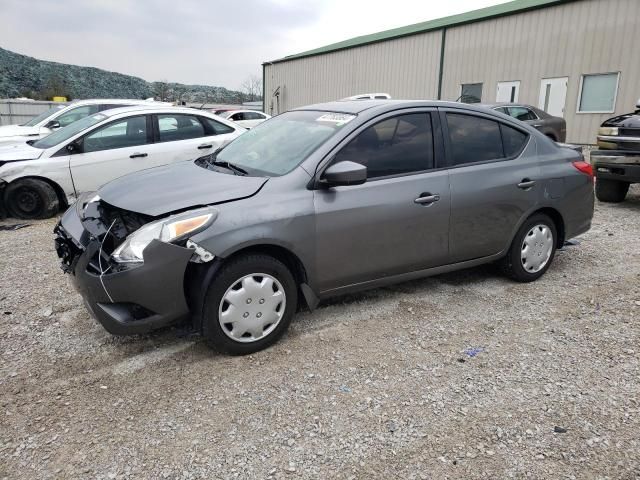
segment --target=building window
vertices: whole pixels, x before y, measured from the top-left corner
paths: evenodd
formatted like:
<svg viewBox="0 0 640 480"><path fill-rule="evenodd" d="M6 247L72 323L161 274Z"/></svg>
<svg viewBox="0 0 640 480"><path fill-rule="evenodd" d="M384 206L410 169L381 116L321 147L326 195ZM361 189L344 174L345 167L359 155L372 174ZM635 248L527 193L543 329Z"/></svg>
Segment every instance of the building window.
<svg viewBox="0 0 640 480"><path fill-rule="evenodd" d="M584 75L581 77L580 92L578 102L578 113L613 113L615 109L615 105L618 87L619 73L606 73L604 74L594 74Z"/></svg>
<svg viewBox="0 0 640 480"><path fill-rule="evenodd" d="M459 100L464 103L477 103L481 102L482 94L482 83L474 83L470 84L462 84L461 89L461 94Z"/></svg>

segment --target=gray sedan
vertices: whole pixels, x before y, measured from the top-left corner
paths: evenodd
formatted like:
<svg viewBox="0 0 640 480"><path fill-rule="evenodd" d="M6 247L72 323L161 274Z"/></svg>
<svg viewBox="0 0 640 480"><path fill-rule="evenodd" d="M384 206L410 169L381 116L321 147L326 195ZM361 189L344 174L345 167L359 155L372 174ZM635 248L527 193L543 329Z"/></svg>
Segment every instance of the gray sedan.
<svg viewBox="0 0 640 480"><path fill-rule="evenodd" d="M566 138L566 122L563 118L553 116L544 111L530 105L510 103L497 103L493 104L480 104L483 106L515 118L532 126L556 142L565 142Z"/></svg>
<svg viewBox="0 0 640 480"><path fill-rule="evenodd" d="M112 334L142 333L185 319L217 349L242 355L265 348L282 336L299 306L313 310L322 299L332 296L497 261L506 275L519 282L538 280L551 265L556 250L567 239L585 232L591 227L594 198L591 166L574 150L561 147L530 126L483 108L447 102L377 100L333 102L293 110L268 120L219 151L196 160L148 170L122 177L83 197L65 213L57 227L56 250L92 315Z"/></svg>

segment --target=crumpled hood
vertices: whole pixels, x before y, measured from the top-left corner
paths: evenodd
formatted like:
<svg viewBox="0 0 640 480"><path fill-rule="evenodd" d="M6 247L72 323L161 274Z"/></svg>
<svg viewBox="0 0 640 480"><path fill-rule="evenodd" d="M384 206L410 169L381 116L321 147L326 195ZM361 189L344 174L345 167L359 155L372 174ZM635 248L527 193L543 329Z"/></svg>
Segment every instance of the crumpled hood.
<svg viewBox="0 0 640 480"><path fill-rule="evenodd" d="M6 140L10 137L31 137L35 139L50 133L50 129L45 129L41 127L35 127L16 125L8 125L0 127L0 141Z"/></svg>
<svg viewBox="0 0 640 480"><path fill-rule="evenodd" d="M6 162L26 160L33 160L38 158L42 155L43 151L42 149L37 149L22 141L23 142L12 143L4 145L0 144L0 162Z"/></svg>
<svg viewBox="0 0 640 480"><path fill-rule="evenodd" d="M269 178L241 176L216 172L197 166L193 161L189 161L140 171L121 177L108 183L99 189L97 193L103 201L119 208L151 216L157 216L194 207L227 202L252 196L260 190Z"/></svg>

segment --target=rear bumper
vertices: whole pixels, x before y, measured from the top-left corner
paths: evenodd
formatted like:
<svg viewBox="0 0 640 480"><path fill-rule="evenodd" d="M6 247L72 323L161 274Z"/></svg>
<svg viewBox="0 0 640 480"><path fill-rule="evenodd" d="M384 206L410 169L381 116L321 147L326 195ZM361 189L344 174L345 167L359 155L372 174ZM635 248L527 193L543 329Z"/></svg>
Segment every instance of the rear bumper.
<svg viewBox="0 0 640 480"><path fill-rule="evenodd" d="M622 181L630 183L640 183L640 151L636 152L631 152L615 150L596 150L591 152L591 162L594 167L596 177L601 178Z"/></svg>
<svg viewBox="0 0 640 480"><path fill-rule="evenodd" d="M185 271L193 252L189 249L155 240L143 251L144 263L133 266L124 266L111 263L105 254L100 260L100 241L97 236L86 229L76 209L72 205L56 227L56 250L62 261L62 269L71 275L72 283L83 298L85 305L93 317L97 319L108 332L117 335L139 334L169 325L187 316L189 312L184 290Z"/></svg>

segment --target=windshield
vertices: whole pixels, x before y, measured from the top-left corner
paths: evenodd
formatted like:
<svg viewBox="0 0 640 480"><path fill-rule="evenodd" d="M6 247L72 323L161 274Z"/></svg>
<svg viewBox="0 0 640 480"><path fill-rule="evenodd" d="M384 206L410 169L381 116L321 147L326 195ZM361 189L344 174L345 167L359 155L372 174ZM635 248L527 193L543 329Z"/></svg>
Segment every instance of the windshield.
<svg viewBox="0 0 640 480"><path fill-rule="evenodd" d="M22 125L25 126L29 126L31 127L35 126L42 121L51 116L55 113L66 107L66 105L57 105L35 117L28 122Z"/></svg>
<svg viewBox="0 0 640 480"><path fill-rule="evenodd" d="M301 163L322 144L356 116L340 113L312 111L292 111L272 118L240 136L223 149L217 156L216 160L233 164L249 172L270 176L278 176L283 175L291 171Z"/></svg>
<svg viewBox="0 0 640 480"><path fill-rule="evenodd" d="M97 124L107 118L106 115L100 114L95 114L72 123L69 125L60 129L37 141L32 144L33 147L41 149L45 149L53 147L61 143L66 141L77 134Z"/></svg>

